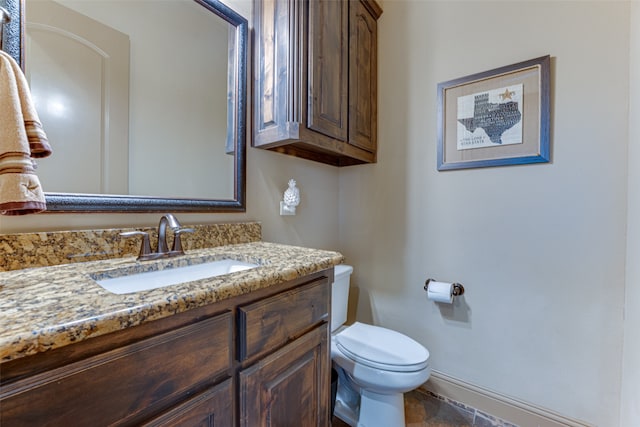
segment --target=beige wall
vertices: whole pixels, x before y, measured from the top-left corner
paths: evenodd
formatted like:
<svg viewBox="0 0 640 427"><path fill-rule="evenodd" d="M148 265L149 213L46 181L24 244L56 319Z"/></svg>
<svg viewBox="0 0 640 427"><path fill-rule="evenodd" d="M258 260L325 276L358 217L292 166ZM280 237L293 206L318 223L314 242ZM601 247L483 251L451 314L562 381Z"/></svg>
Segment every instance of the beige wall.
<svg viewBox="0 0 640 427"><path fill-rule="evenodd" d="M629 2L495 2L387 1L380 22L379 119L380 145L379 164L357 167L340 170L340 234L342 251L355 267L354 285L359 288L358 318L400 330L424 344L431 352L432 368L450 376L600 426L618 426L620 401L625 265L629 65ZM552 54L552 163L544 164L443 172L436 171L436 83L547 54ZM467 293L452 306L439 306L426 299L422 286L427 277L464 283Z"/></svg>
<svg viewBox="0 0 640 427"><path fill-rule="evenodd" d="M640 282L640 226L640 160L640 123L636 119L640 114L640 83L633 77L630 82L629 141L628 207L627 255L625 300L625 326L623 359L621 413L621 427L636 427L640 418ZM640 2L631 2L631 21L630 76L637 76L640 72Z"/></svg>

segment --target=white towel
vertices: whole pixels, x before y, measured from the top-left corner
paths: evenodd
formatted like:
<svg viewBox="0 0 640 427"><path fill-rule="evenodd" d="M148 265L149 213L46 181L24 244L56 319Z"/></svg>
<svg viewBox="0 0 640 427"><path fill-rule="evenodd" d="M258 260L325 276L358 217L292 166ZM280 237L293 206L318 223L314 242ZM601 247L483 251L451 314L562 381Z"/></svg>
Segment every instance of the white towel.
<svg viewBox="0 0 640 427"><path fill-rule="evenodd" d="M45 196L35 170L33 158L42 158L51 154L51 149L32 101L30 92L26 79L19 66L11 56L0 50L0 214L7 215L21 215L39 212L46 209Z"/></svg>

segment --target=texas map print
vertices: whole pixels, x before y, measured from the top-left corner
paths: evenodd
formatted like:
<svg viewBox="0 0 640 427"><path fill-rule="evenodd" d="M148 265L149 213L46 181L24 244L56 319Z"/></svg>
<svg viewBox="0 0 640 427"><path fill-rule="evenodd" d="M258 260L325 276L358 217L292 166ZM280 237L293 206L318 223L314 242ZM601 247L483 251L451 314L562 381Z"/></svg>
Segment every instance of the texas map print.
<svg viewBox="0 0 640 427"><path fill-rule="evenodd" d="M464 96L458 97L457 102L457 149L462 150L495 146L501 146L522 143L522 113L523 85L519 84Z"/></svg>

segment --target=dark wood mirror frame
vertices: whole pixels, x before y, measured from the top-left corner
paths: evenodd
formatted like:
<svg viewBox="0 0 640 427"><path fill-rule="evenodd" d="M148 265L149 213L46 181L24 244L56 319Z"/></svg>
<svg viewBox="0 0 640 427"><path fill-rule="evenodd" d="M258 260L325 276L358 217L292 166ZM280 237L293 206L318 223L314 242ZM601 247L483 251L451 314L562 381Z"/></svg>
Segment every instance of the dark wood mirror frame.
<svg viewBox="0 0 640 427"><path fill-rule="evenodd" d="M56 212L163 212L167 211L178 212L244 212L246 208L246 114L247 92L246 88L248 24L246 19L218 0L194 0L207 10L215 14L236 28L235 36L236 46L235 53L237 62L234 91L235 95L235 157L234 198L229 200L168 198L139 196L57 193L46 193L47 211ZM24 0L0 0L0 7L4 7L13 19L3 26L2 49L13 57L24 69Z"/></svg>

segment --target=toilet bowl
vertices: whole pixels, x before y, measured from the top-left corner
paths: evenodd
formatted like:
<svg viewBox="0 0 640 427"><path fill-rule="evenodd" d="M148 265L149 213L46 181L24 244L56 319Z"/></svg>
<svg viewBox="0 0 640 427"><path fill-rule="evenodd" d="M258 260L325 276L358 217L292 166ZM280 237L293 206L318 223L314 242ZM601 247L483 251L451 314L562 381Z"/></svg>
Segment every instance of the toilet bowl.
<svg viewBox="0 0 640 427"><path fill-rule="evenodd" d="M430 375L429 356L428 350L412 339L396 331L381 327L357 322L349 326L345 326L350 275L353 270L352 266L338 265L335 269L335 279L332 288L332 317L331 356L339 376L337 395L334 414L351 426L364 427L389 426L405 426L403 393L414 389L426 382Z"/></svg>

